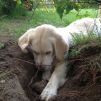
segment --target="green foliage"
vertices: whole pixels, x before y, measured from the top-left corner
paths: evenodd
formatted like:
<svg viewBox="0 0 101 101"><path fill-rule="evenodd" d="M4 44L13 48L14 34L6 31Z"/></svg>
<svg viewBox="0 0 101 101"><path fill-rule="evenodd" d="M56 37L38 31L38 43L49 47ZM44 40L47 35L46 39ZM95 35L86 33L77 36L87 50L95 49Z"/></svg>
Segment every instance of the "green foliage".
<svg viewBox="0 0 101 101"><path fill-rule="evenodd" d="M24 1L24 0L0 0L0 12L3 12L0 15L10 15L10 16L13 15L14 16L14 15L19 15L22 16L22 15L26 15L26 13L30 9L32 10L31 8L32 8L33 5L32 5L33 3L32 0L27 0L27 1ZM28 1L28 2L27 1Z"/></svg>
<svg viewBox="0 0 101 101"><path fill-rule="evenodd" d="M92 42L96 39L96 42L100 43L99 42L101 43L101 36L98 36L95 34L91 32L87 34L89 35L84 35L82 32L79 34L76 33L73 37L73 40L74 44L79 45L86 44Z"/></svg>
<svg viewBox="0 0 101 101"><path fill-rule="evenodd" d="M80 5L79 4L74 2L70 0L54 0L54 2L58 15L59 13L60 18L62 18L64 13L66 13L66 14L70 12L71 10L76 9L74 10L79 10Z"/></svg>
<svg viewBox="0 0 101 101"><path fill-rule="evenodd" d="M0 0L1 12L4 14L10 15L15 8L16 6L16 2L13 0Z"/></svg>
<svg viewBox="0 0 101 101"><path fill-rule="evenodd" d="M44 0L0 0L0 16L1 14L4 15L11 15L15 16L16 15L25 16L28 10L29 11L33 11L33 16L34 14L34 13L37 7L38 9L38 7L45 8L47 12L48 10L47 11L48 8L48 7ZM63 16L63 15L71 13L69 12L73 10L75 9L77 11L81 10L79 9L85 7L87 8L93 4L81 3L76 3L75 0L52 0L54 1L54 5L58 14L59 14L60 18L64 17ZM90 1L86 0L82 0L79 2L92 2L92 1L94 2L95 0L88 0ZM92 7L96 7L94 6L97 5L97 3L94 3L96 4ZM88 17L87 13L86 14Z"/></svg>
<svg viewBox="0 0 101 101"><path fill-rule="evenodd" d="M3 49L5 46L3 43L0 43L0 49Z"/></svg>
<svg viewBox="0 0 101 101"><path fill-rule="evenodd" d="M76 56L80 53L77 48L73 47L71 47L73 48L68 51L70 51L68 55L67 53L66 56L70 55L68 56L71 57Z"/></svg>
<svg viewBox="0 0 101 101"><path fill-rule="evenodd" d="M19 4L17 4L15 9L13 11L11 15L13 16L17 16L15 17L20 16L26 16L27 15L27 11L23 5L21 4L17 5Z"/></svg>
<svg viewBox="0 0 101 101"><path fill-rule="evenodd" d="M92 46L94 45L96 45L97 42L97 45L100 47L101 50L101 36L98 37L98 36L95 35L91 33L91 35L86 36L82 34L80 35L80 34L75 35L73 40L75 44L72 46L71 49L69 50L70 52L69 52L69 55L70 57L79 55L80 53L83 53L85 51L89 49L90 50L92 47L89 46L92 44ZM66 54L66 57L68 54ZM97 47L99 49L99 48ZM95 47L96 47L96 46ZM96 49L96 48L95 48Z"/></svg>
<svg viewBox="0 0 101 101"><path fill-rule="evenodd" d="M52 0L54 1L54 5L56 8L58 15L59 13L60 18L62 18L64 14L68 14L71 10L76 9L74 10L78 11L82 8L92 8L90 7L97 8L98 7L98 3L94 0L88 0L90 1L86 0L81 0L78 2L75 1L77 0Z"/></svg>

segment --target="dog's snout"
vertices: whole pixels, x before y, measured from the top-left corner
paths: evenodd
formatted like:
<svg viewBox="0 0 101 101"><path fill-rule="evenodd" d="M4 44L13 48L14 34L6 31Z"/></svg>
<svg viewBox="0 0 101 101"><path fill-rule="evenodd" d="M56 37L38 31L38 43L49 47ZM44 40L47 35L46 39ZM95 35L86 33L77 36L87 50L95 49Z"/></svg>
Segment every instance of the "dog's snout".
<svg viewBox="0 0 101 101"><path fill-rule="evenodd" d="M37 68L41 71L45 70L44 69L44 66L41 64L37 64Z"/></svg>

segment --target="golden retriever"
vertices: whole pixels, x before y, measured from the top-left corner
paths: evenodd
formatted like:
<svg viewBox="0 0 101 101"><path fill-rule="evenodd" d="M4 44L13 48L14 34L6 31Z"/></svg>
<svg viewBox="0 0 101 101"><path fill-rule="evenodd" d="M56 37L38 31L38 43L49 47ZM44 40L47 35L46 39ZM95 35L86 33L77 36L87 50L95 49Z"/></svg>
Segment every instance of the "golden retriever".
<svg viewBox="0 0 101 101"><path fill-rule="evenodd" d="M24 53L28 52L27 48L29 45L31 49L38 69L41 70L45 71L44 72L42 76L43 79L45 80L49 80L48 84L46 86L42 92L41 95L41 99L47 101L51 98L55 96L57 93L57 89L64 84L65 81L67 68L65 63L64 54L66 52L68 52L69 48L73 43L73 38L71 34L81 33L81 32L85 35L86 35L92 31L98 35L100 31L101 34L101 26L99 18L94 19L92 18L84 18L79 20L78 20L72 23L68 26L63 28L57 28L54 26L48 24L44 24L39 26L35 28L30 29L21 36L18 41L18 44ZM51 69L53 69L54 61L55 63L54 70L52 74L50 73Z"/></svg>

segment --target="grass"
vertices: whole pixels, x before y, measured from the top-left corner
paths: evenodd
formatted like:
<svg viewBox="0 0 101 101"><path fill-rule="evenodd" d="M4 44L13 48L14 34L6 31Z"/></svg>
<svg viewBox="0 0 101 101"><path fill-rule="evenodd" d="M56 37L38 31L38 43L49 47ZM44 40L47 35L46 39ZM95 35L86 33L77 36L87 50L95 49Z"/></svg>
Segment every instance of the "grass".
<svg viewBox="0 0 101 101"><path fill-rule="evenodd" d="M6 46L2 43L0 43L0 49L4 48Z"/></svg>
<svg viewBox="0 0 101 101"><path fill-rule="evenodd" d="M16 38L17 38L22 34L28 29L32 27L34 27L41 24L45 23L50 24L57 26L66 26L70 23L76 20L77 19L79 19L85 17L96 17L97 15L97 10L95 9L82 9L78 12L74 10L72 10L69 14L65 15L64 13L63 19L60 19L59 15L56 12L54 8L52 9L36 9L35 13L34 13L32 17L32 13L34 12L29 12L26 16L18 17L19 16L11 17L1 17L0 20L0 34L5 34L10 35Z"/></svg>
<svg viewBox="0 0 101 101"><path fill-rule="evenodd" d="M96 36L96 35L91 33L90 35L86 36L85 36L82 34L79 35L79 34L75 36L74 36L73 40L74 44L71 48L70 51L71 51L69 55L72 56L76 56L81 53L82 53L81 50L86 49L87 49L89 45L92 46L97 44L100 48L101 44L101 36ZM81 48L82 46L83 48L84 49ZM90 49L89 48L89 50L90 50ZM97 49L96 48L96 50L97 50ZM66 56L67 56L67 55L66 54Z"/></svg>
<svg viewBox="0 0 101 101"><path fill-rule="evenodd" d="M90 41L93 42L96 40L96 42L99 42L97 43L101 42L101 37L96 35L92 33L88 34L87 36L83 35L83 33L79 34L75 34L77 35L73 36L73 40L74 44L78 45L79 44L80 45L89 43Z"/></svg>

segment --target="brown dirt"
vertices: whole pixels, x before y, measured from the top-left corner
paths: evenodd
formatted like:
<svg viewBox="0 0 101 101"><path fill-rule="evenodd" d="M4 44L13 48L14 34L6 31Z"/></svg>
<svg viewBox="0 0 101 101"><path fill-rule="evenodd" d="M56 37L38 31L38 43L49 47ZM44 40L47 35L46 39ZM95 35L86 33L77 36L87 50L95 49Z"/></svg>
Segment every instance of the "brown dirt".
<svg viewBox="0 0 101 101"><path fill-rule="evenodd" d="M41 75L42 74L38 72L38 75L36 75L37 70L35 68L33 60L33 56L29 53L30 54L23 54L14 40L8 37L0 37L0 42L4 43L5 48L4 46L1 50L0 48L0 101L39 101L39 96L42 90L46 84L48 82L42 81L40 79ZM67 58L66 58L68 70L67 80L65 84L60 88L57 96L53 99L50 100L53 101L101 101L101 44L98 44L94 42L94 43L89 44L81 46L72 47L72 51L74 49L78 50L78 53L75 55L71 55L68 57L68 61L67 62ZM71 54L71 49L70 52Z"/></svg>

